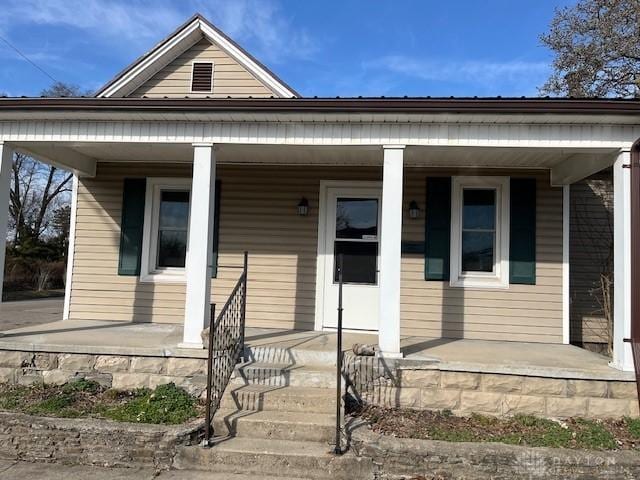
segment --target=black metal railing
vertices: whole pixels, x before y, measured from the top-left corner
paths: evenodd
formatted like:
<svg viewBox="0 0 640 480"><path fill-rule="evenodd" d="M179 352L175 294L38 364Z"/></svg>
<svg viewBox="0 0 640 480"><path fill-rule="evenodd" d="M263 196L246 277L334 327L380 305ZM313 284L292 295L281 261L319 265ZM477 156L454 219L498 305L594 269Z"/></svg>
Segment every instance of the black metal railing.
<svg viewBox="0 0 640 480"><path fill-rule="evenodd" d="M341 455L343 452L341 445L342 423L342 363L343 359L342 344L342 335L343 309L342 305L343 295L343 255L340 254L338 260L338 298L337 321L336 375L337 379L336 396L336 418L334 454Z"/></svg>
<svg viewBox="0 0 640 480"><path fill-rule="evenodd" d="M211 304L211 317L208 340L207 384L206 397L205 437L202 444L209 447L213 433L213 417L220 406L221 399L244 349L245 322L247 282L248 252L244 252L244 260L242 273L230 296L217 317L215 315L215 304Z"/></svg>

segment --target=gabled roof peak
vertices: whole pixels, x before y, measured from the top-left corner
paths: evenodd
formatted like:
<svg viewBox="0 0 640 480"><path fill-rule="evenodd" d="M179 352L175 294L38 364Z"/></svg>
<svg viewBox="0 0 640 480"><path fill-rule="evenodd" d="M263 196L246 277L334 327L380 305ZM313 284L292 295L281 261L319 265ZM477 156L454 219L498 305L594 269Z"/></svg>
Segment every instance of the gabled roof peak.
<svg viewBox="0 0 640 480"><path fill-rule="evenodd" d="M299 94L228 36L210 22L201 13L196 13L173 32L132 63L96 92L96 97L126 97L163 67L203 38L205 38L228 54L254 76L278 97L286 98L299 97Z"/></svg>

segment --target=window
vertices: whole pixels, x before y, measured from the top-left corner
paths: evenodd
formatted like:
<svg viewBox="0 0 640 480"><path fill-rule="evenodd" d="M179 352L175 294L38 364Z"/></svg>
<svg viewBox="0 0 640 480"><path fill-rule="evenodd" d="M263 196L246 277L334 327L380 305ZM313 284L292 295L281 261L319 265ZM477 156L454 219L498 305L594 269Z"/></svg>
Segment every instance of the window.
<svg viewBox="0 0 640 480"><path fill-rule="evenodd" d="M378 233L378 198L345 198L341 197L336 199L336 226L334 250L334 283L339 282L338 269L338 262L341 254L343 259L343 283L367 284L376 285L377 281Z"/></svg>
<svg viewBox="0 0 640 480"><path fill-rule="evenodd" d="M509 206L509 177L454 177L452 192L451 251L451 268L450 277L452 286L483 287L508 287L508 264Z"/></svg>
<svg viewBox="0 0 640 480"><path fill-rule="evenodd" d="M209 62L194 62L192 65L191 91L195 93L212 93L213 75L213 63Z"/></svg>
<svg viewBox="0 0 640 480"><path fill-rule="evenodd" d="M190 179L178 179L148 178L145 205L145 211L141 273L142 281L184 281L185 275L186 254L188 243L189 207L191 183Z"/></svg>

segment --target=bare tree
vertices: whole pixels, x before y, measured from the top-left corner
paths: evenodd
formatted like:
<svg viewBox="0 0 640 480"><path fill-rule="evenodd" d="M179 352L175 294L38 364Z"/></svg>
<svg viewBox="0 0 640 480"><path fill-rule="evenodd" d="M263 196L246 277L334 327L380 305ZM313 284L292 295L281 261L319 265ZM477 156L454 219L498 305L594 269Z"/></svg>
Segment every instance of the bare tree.
<svg viewBox="0 0 640 480"><path fill-rule="evenodd" d="M566 95L578 97L640 97L640 0L578 0L575 6L556 10L548 32L541 36L541 41L555 53L552 75L540 89L541 93L553 95Z"/></svg>
<svg viewBox="0 0 640 480"><path fill-rule="evenodd" d="M69 200L67 193L71 191L71 184L72 174L51 165L45 165L25 154L17 153L14 157L9 211L10 215L10 226L14 232L13 246L17 248L27 243L31 244L40 242L47 236L56 236L55 230L56 212L65 207ZM90 93L82 91L78 86L57 82L49 88L42 91L42 95L49 97L72 96L79 96Z"/></svg>

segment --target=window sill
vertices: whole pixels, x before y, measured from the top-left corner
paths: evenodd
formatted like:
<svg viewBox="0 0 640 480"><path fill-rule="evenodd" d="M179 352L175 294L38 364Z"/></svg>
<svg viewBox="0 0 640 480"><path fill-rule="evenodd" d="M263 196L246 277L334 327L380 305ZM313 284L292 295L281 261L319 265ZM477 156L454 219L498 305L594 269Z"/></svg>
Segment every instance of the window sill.
<svg viewBox="0 0 640 480"><path fill-rule="evenodd" d="M450 282L450 286L457 288L491 289L509 289L509 283L499 278L489 278L469 277L452 280Z"/></svg>
<svg viewBox="0 0 640 480"><path fill-rule="evenodd" d="M184 272L169 273L163 272L152 272L141 275L139 279L141 283L162 283L185 284L186 282L186 273Z"/></svg>

